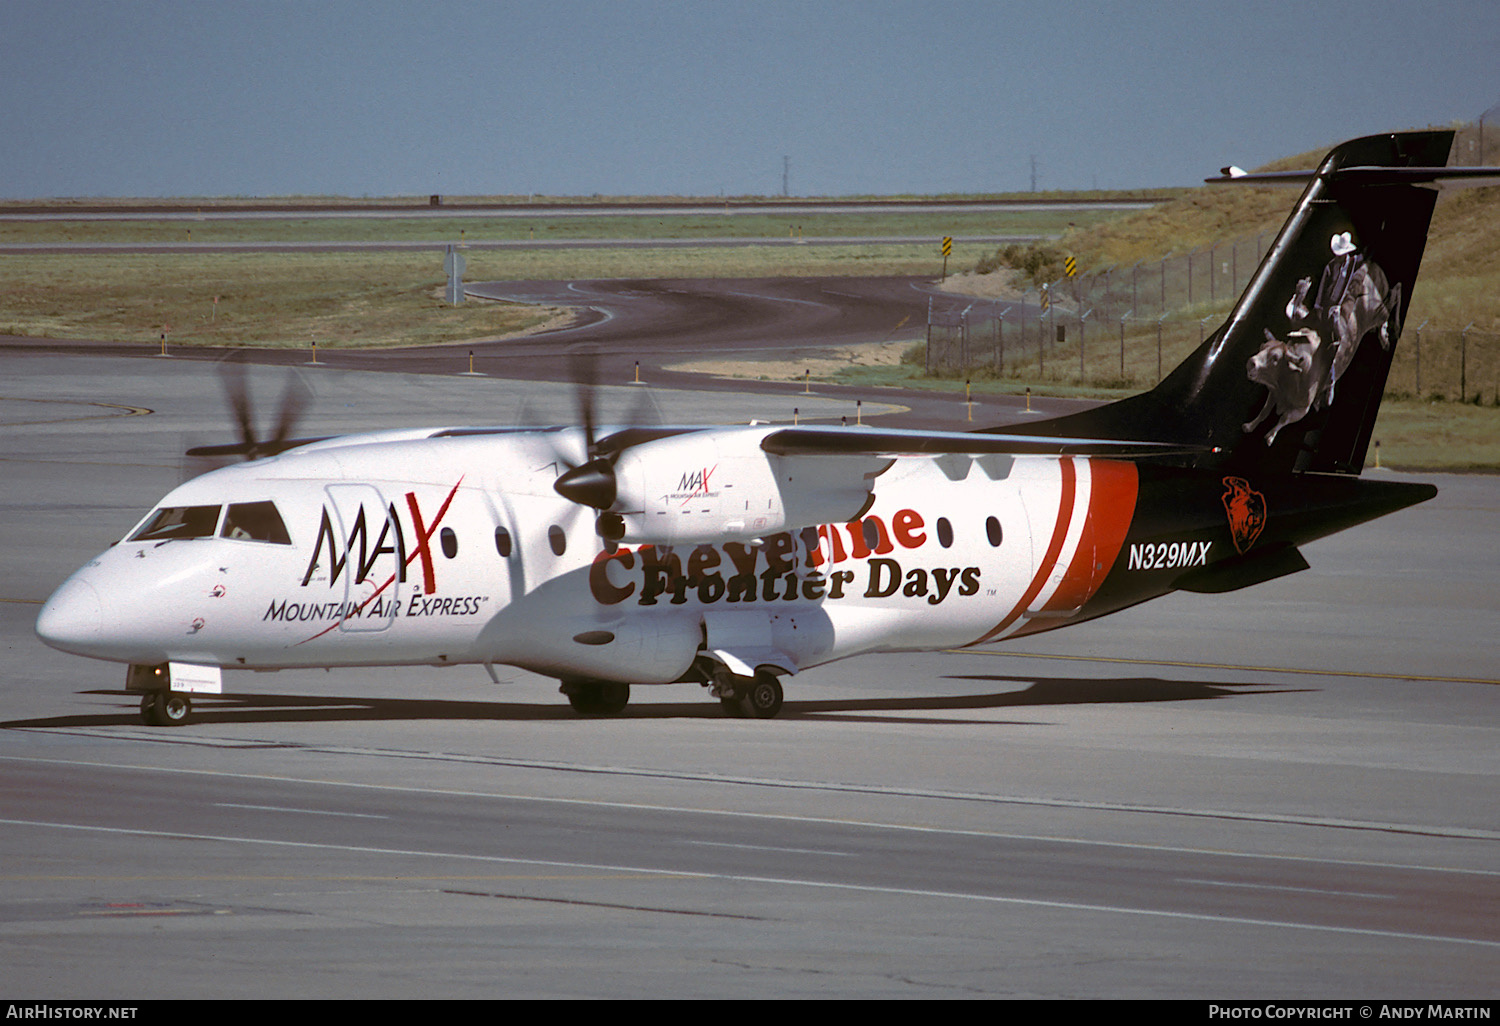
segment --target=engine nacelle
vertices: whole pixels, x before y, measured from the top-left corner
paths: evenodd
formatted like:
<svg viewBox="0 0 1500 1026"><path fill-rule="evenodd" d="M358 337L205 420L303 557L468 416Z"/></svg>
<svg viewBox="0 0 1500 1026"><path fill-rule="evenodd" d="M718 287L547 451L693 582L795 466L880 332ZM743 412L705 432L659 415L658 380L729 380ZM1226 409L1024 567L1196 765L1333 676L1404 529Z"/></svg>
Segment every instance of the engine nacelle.
<svg viewBox="0 0 1500 1026"><path fill-rule="evenodd" d="M620 681L637 684L662 684L677 681L691 666L702 640L702 628L697 618L689 616L652 616L636 615L581 631L573 636L563 659L546 667L543 671L561 676Z"/></svg>
<svg viewBox="0 0 1500 1026"><path fill-rule="evenodd" d="M776 456L761 450L760 442L774 427L754 427L732 432L720 431L676 435L637 445L622 453L615 466L620 491L614 509L623 517L626 542L670 545L755 538L813 525L854 520L872 504L874 479L892 465L892 459L868 456Z"/></svg>

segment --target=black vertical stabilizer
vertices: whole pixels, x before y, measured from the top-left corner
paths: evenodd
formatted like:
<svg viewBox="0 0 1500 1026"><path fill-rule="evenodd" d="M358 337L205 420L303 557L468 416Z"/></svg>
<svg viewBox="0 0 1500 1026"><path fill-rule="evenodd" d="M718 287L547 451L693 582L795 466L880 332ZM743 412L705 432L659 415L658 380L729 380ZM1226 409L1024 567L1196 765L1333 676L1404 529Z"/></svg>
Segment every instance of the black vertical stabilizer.
<svg viewBox="0 0 1500 1026"><path fill-rule="evenodd" d="M1346 142L1330 152L1311 176L1301 198L1224 325L1151 392L1079 414L1027 427L1028 433L1057 436L1155 440L1214 447L1218 451L1193 462L1246 473L1309 471L1358 474L1362 468L1393 353L1413 291L1436 196L1435 182L1448 158L1454 132L1445 130L1379 135Z"/></svg>

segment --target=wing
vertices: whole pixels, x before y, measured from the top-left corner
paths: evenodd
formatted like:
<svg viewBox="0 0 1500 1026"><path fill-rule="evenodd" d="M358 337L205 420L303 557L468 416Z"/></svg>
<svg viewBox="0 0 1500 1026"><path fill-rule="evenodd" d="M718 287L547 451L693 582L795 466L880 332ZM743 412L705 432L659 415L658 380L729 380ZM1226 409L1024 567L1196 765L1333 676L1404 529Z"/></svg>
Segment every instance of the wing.
<svg viewBox="0 0 1500 1026"><path fill-rule="evenodd" d="M860 455L893 457L956 454L991 455L1087 455L1131 459L1212 452L1211 447L1136 440L1074 438L983 432L955 432L810 426L778 429L767 434L759 444L766 453L781 456L843 456Z"/></svg>

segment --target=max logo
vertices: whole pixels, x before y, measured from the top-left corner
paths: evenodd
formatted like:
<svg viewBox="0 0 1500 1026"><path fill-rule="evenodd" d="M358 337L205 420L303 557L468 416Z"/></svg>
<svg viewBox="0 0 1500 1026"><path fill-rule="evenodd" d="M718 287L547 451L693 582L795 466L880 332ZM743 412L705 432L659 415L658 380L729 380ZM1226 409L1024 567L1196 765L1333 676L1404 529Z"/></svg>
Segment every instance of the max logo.
<svg viewBox="0 0 1500 1026"><path fill-rule="evenodd" d="M1233 542L1238 553L1243 554L1251 548L1263 530L1267 519L1267 506L1263 495L1252 489L1246 480L1236 477L1226 477L1222 480L1226 490L1221 497L1227 516Z"/></svg>
<svg viewBox="0 0 1500 1026"><path fill-rule="evenodd" d="M678 491L687 491L698 492L707 490L709 479L716 467L701 469L684 473L678 487Z"/></svg>
<svg viewBox="0 0 1500 1026"><path fill-rule="evenodd" d="M430 596L436 592L435 570L429 542L437 531L462 483L462 478L450 491L430 524L426 523L414 492L407 492L406 500L411 526L410 535L404 530L395 505L375 514L374 523L380 525L377 534L361 503L345 538L336 529L325 504L314 549L301 583L305 588L317 570L327 565L328 587L333 587L347 569L357 585L370 577L383 557L389 557L390 575L376 591L377 596L393 583L405 582L407 568L413 561L420 560L424 593Z"/></svg>

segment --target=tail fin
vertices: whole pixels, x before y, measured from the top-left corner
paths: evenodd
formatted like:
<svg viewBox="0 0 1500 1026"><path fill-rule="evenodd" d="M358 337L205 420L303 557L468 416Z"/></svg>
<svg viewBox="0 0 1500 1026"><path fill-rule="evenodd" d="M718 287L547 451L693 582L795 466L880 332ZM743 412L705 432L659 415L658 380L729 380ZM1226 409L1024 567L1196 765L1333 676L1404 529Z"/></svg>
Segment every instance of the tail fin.
<svg viewBox="0 0 1500 1026"><path fill-rule="evenodd" d="M1307 471L1358 474L1362 468L1391 361L1413 292L1436 196L1435 180L1443 178L1454 132L1444 130L1370 136L1339 145L1309 174L1266 176L1234 174L1234 182L1308 181L1300 200L1224 325L1152 391L1105 407L1031 427L1031 433L1165 441L1212 446L1219 453L1206 459L1227 470L1261 473Z"/></svg>

